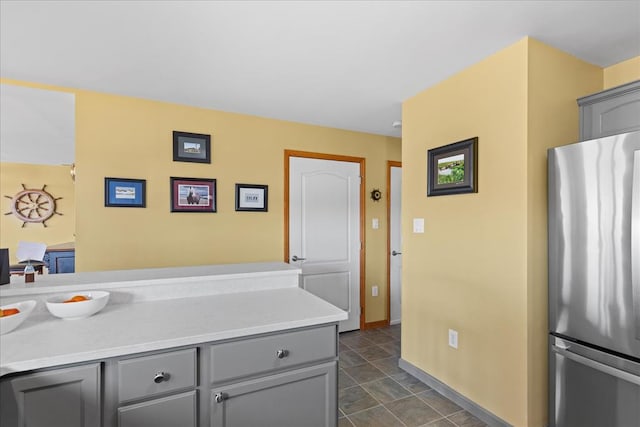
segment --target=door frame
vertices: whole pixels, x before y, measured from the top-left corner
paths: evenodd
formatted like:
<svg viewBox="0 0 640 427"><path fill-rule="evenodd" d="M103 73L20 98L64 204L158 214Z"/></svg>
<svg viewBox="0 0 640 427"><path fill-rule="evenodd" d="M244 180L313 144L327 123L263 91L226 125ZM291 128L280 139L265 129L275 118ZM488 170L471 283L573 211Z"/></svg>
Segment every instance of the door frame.
<svg viewBox="0 0 640 427"><path fill-rule="evenodd" d="M360 216L359 220L360 244L360 268L359 299L360 313L359 322L360 330L365 329L365 313L366 309L365 304L365 264L366 246L365 223L365 158L294 150L284 150L284 262L289 263L290 252L289 243L289 203L290 199L289 176L290 171L289 166L290 158L295 157L337 161L358 163L360 172Z"/></svg>
<svg viewBox="0 0 640 427"><path fill-rule="evenodd" d="M391 273L390 258L392 249L391 246L391 167L402 167L402 162L398 161L387 161L387 189L386 193L387 197L387 246L386 267L387 271L387 294L386 321L388 326L390 323L391 277Z"/></svg>

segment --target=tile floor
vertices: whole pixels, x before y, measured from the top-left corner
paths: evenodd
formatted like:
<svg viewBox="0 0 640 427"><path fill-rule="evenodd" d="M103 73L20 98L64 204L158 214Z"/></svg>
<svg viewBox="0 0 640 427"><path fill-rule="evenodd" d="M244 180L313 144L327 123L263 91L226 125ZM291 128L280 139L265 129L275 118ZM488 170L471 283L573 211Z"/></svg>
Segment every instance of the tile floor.
<svg viewBox="0 0 640 427"><path fill-rule="evenodd" d="M339 427L416 427L420 426L439 427L488 427L486 424L414 377L397 367L400 354L400 325L394 325L389 327L363 331L357 331L342 333L339 338Z"/></svg>

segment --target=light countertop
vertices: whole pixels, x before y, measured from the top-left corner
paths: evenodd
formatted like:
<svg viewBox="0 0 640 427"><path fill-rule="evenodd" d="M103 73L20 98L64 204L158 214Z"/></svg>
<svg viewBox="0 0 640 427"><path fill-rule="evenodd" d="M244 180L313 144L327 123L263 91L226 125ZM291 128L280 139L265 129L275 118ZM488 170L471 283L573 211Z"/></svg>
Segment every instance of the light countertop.
<svg viewBox="0 0 640 427"><path fill-rule="evenodd" d="M266 262L262 263L228 264L179 267L140 269L134 270L119 270L73 273L36 275L34 283L26 284L22 276L11 276L10 284L0 286L0 298L25 295L72 291L76 289L98 289L166 284L174 284L178 278L181 283L205 280L209 282L232 279L277 276L288 274L296 275L300 273L300 269L281 262Z"/></svg>
<svg viewBox="0 0 640 427"><path fill-rule="evenodd" d="M129 302L109 302L103 310L91 317L81 320L63 320L52 316L46 309L36 311L17 329L0 337L0 376L10 373L134 354L142 352L203 343L295 328L338 322L347 318L346 312L299 288L286 280L282 286L272 284L265 288L247 286L236 288L241 291L178 298L174 295L165 299L135 299ZM245 269L241 279L243 283L249 280ZM262 281L261 271L255 271L258 283ZM109 286L100 286L100 289L110 290ZM177 283L185 278L174 277ZM31 299L27 294L21 300ZM199 283L198 287L207 287Z"/></svg>

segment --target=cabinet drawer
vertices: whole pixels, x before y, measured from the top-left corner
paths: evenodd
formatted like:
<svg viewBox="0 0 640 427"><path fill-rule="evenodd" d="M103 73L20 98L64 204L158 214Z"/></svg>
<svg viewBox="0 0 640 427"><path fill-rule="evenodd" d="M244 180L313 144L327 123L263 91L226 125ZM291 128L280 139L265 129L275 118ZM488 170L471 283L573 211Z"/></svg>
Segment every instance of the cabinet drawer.
<svg viewBox="0 0 640 427"><path fill-rule="evenodd" d="M124 402L170 392L192 388L196 387L196 349L188 349L179 351L164 353L118 361L118 377L119 401Z"/></svg>
<svg viewBox="0 0 640 427"><path fill-rule="evenodd" d="M290 332L243 340L229 342L211 346L211 384L220 383L239 378L257 375L267 372L312 362L333 358L337 356L336 347L336 329L335 324L319 328Z"/></svg>
<svg viewBox="0 0 640 427"><path fill-rule="evenodd" d="M118 427L196 427L197 413L198 409L197 400L197 391L194 390L189 392L172 396L157 399L129 406L118 408Z"/></svg>

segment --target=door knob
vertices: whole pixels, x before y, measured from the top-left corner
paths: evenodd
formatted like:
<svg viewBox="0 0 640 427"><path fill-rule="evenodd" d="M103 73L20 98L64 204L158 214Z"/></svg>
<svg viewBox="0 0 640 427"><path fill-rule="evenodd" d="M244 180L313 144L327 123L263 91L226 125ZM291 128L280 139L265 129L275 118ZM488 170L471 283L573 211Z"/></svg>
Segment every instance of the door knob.
<svg viewBox="0 0 640 427"><path fill-rule="evenodd" d="M400 252L396 252L398 251L393 250L391 254L393 256L401 255L402 253Z"/></svg>
<svg viewBox="0 0 640 427"><path fill-rule="evenodd" d="M306 260L306 258L296 257L298 256L294 255L293 254L292 261L296 262L297 261L302 261Z"/></svg>

